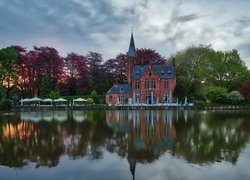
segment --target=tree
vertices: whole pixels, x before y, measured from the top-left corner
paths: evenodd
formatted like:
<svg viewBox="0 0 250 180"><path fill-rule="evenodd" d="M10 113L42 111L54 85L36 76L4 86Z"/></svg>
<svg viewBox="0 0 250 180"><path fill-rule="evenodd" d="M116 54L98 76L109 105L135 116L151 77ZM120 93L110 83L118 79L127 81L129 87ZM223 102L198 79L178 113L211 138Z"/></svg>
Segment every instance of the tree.
<svg viewBox="0 0 250 180"><path fill-rule="evenodd" d="M141 65L154 64L164 64L166 63L166 59L163 57L158 53L154 50L145 48L140 48L142 49L137 49L136 53L137 55L135 64Z"/></svg>
<svg viewBox="0 0 250 180"><path fill-rule="evenodd" d="M250 101L250 80L245 81L241 86L240 85L239 91L244 97L246 100Z"/></svg>
<svg viewBox="0 0 250 180"><path fill-rule="evenodd" d="M111 78L111 82L109 82L111 85L115 83L118 84L128 83L127 82L127 65L128 59L126 55L121 53L118 55L117 55L115 59L110 59L104 63L104 68L109 78L110 76Z"/></svg>
<svg viewBox="0 0 250 180"><path fill-rule="evenodd" d="M204 88L204 93L203 91L205 98L206 96L206 99L212 102L219 103L224 102L227 94L227 89L223 87L217 86L209 86Z"/></svg>
<svg viewBox="0 0 250 180"><path fill-rule="evenodd" d="M60 78L63 72L63 60L59 55L57 50L53 48L49 47L34 47L36 57L34 62L33 65L34 70L37 77L36 82L37 92L39 96L40 92L40 87L39 85L41 84L42 78L45 74L48 75L48 76L50 80L52 89L55 90L60 80Z"/></svg>
<svg viewBox="0 0 250 180"><path fill-rule="evenodd" d="M174 57L175 59L176 71L176 81L175 96L182 98L186 96L190 98L201 94L202 80L202 79L198 73L198 67L199 69L198 63L208 52L213 51L210 45L206 46L207 45L200 45L196 47L194 46L193 46L186 49L178 52L174 55L170 56L169 58L171 61Z"/></svg>
<svg viewBox="0 0 250 180"><path fill-rule="evenodd" d="M89 52L87 55L87 61L89 76L90 86L91 91L94 90L98 91L97 92L102 94L102 93L106 92L107 88L106 90L104 87L106 80L106 75L104 67L102 64L103 60L102 55L98 53L94 52Z"/></svg>
<svg viewBox="0 0 250 180"><path fill-rule="evenodd" d="M98 96L96 91L94 89L91 93L91 98L95 101L93 102L98 103Z"/></svg>
<svg viewBox="0 0 250 180"><path fill-rule="evenodd" d="M26 94L31 94L31 88L30 82L32 78L31 69L31 63L29 58L28 57L26 49L20 46L11 46L16 49L17 53L17 62L15 66L14 67L16 75L18 78L15 85L21 94L22 97L26 97L28 95ZM33 95L29 95L31 96Z"/></svg>
<svg viewBox="0 0 250 180"><path fill-rule="evenodd" d="M88 92L89 85L88 78L88 68L86 62L86 57L73 53L69 53L65 59L64 57L64 68L66 76L66 81L65 79L68 89L68 94L70 95L83 94Z"/></svg>
<svg viewBox="0 0 250 180"><path fill-rule="evenodd" d="M6 86L6 98L9 98L9 96L11 84L15 84L14 83L16 80L16 75L14 70L13 67L16 63L17 55L17 53L15 49L11 47L7 47L0 50L0 85L3 86L3 85Z"/></svg>
<svg viewBox="0 0 250 180"><path fill-rule="evenodd" d="M49 96L50 96L51 99L56 99L60 97L60 92L56 91L51 91Z"/></svg>
<svg viewBox="0 0 250 180"><path fill-rule="evenodd" d="M44 76L48 76L48 78L50 85L53 90L57 89L59 83L62 79L63 73L63 62L56 49L49 47L34 47L34 49L28 52L23 48L19 46L13 46L16 50L18 55L17 60L17 64L14 66L15 72L19 78L16 84L17 88L22 92L22 96L27 96L31 97L37 95L39 96L41 92L41 86Z"/></svg>
<svg viewBox="0 0 250 180"><path fill-rule="evenodd" d="M249 79L249 72L245 64L241 59L239 54L237 50L233 50L229 51L224 51L226 52L218 51L211 51L209 52L204 56L202 58L198 63L198 74L201 78L207 84L213 84L217 86L221 86L226 88L231 91L231 90L235 90L239 87L241 83L248 79Z"/></svg>
<svg viewBox="0 0 250 180"><path fill-rule="evenodd" d="M44 98L45 97L49 97L51 91L51 87L50 78L49 80L48 75L44 75L42 78L41 89L40 96Z"/></svg>
<svg viewBox="0 0 250 180"><path fill-rule="evenodd" d="M233 104L238 103L243 100L244 100L244 99L240 93L241 92L235 91L233 91L231 92L226 95L226 99L228 102Z"/></svg>
<svg viewBox="0 0 250 180"><path fill-rule="evenodd" d="M95 101L91 98L87 98L87 104L93 104L94 102Z"/></svg>

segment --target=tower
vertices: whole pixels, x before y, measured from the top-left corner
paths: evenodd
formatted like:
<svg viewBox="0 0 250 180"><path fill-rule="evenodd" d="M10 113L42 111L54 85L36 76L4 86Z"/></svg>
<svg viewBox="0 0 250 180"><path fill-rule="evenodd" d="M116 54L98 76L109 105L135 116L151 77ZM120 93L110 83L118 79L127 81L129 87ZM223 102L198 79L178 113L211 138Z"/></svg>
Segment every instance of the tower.
<svg viewBox="0 0 250 180"><path fill-rule="evenodd" d="M127 54L128 58L128 62L127 73L128 84L132 84L133 71L136 55L136 51L134 42L133 33L132 31L131 36L129 47Z"/></svg>

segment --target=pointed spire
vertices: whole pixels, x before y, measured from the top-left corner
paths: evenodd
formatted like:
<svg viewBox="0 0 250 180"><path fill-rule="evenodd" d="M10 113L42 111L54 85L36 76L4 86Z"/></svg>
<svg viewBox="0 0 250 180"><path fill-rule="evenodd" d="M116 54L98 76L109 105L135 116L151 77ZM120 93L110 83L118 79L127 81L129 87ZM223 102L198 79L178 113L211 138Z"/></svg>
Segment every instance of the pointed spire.
<svg viewBox="0 0 250 180"><path fill-rule="evenodd" d="M128 51L127 55L130 57L136 57L136 52L134 40L133 36L133 32L131 32L131 37Z"/></svg>

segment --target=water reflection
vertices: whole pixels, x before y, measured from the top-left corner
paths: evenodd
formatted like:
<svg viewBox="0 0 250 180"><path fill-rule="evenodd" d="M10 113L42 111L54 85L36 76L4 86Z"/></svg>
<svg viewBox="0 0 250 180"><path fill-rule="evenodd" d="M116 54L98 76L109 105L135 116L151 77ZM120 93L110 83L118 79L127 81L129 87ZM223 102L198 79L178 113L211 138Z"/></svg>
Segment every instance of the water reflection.
<svg viewBox="0 0 250 180"><path fill-rule="evenodd" d="M225 161L235 164L241 153L249 142L250 122L249 116L243 112L181 111L149 111L143 110L123 111L111 110L109 111L52 111L22 112L20 115L16 114L8 114L0 116L0 164L9 167L21 167L27 165L31 162L35 162L37 167L42 166L54 167L58 165L61 156L66 155L72 159L79 159L85 157L92 159L102 159L104 150L124 158L129 162L132 175L134 175L137 163L150 163L157 160L166 153L176 158L180 158L190 163L205 164Z"/></svg>

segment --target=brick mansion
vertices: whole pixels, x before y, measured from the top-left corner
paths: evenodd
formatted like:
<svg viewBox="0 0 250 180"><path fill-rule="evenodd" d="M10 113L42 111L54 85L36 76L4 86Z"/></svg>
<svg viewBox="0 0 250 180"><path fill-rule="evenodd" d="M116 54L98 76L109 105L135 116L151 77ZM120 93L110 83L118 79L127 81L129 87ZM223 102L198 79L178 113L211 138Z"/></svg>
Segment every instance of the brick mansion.
<svg viewBox="0 0 250 180"><path fill-rule="evenodd" d="M127 74L128 84L115 84L110 88L105 97L106 103L110 105L115 104L126 104L124 103L133 104L150 104L163 103L167 103L172 101L172 95L176 85L176 80L175 67L172 65L161 64L157 65L158 64L152 65L136 65L135 62L137 57L133 34L131 36L129 47L127 54L128 58L127 67Z"/></svg>

